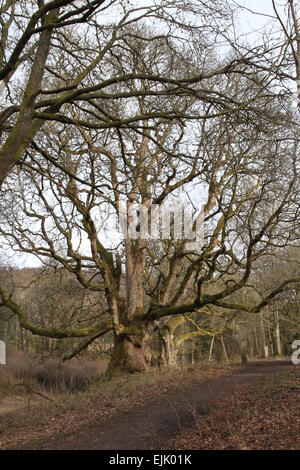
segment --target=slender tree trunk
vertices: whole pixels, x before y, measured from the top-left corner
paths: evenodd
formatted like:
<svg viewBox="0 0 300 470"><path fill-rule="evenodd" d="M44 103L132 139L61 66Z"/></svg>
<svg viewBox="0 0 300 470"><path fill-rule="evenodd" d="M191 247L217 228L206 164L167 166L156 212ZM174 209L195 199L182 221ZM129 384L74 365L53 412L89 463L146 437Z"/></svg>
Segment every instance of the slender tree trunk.
<svg viewBox="0 0 300 470"><path fill-rule="evenodd" d="M243 339L240 341L241 357L241 361L242 363L246 363L248 362L247 345L247 340Z"/></svg>
<svg viewBox="0 0 300 470"><path fill-rule="evenodd" d="M221 332L220 337L221 341L223 350L224 352L224 354L227 364L230 364L228 356L225 345L222 333Z"/></svg>
<svg viewBox="0 0 300 470"><path fill-rule="evenodd" d="M195 350L194 343L192 340L191 351L191 364L194 365L195 363L195 358L194 354Z"/></svg>
<svg viewBox="0 0 300 470"><path fill-rule="evenodd" d="M274 356L274 348L272 336L271 331L270 325L269 310L268 312L267 321L268 331L268 335L271 352L271 355Z"/></svg>
<svg viewBox="0 0 300 470"><path fill-rule="evenodd" d="M211 341L209 354L208 363L210 363L212 356L213 347L215 338L215 336L213 336Z"/></svg>
<svg viewBox="0 0 300 470"><path fill-rule="evenodd" d="M263 356L264 358L268 358L269 356L269 349L266 340L265 330L264 321L263 312L260 313L261 332L261 333L263 349Z"/></svg>
<svg viewBox="0 0 300 470"><path fill-rule="evenodd" d="M276 306L275 315L275 329L276 343L276 347L278 356L281 356L282 354L281 340L280 333L280 329L279 314L278 309Z"/></svg>

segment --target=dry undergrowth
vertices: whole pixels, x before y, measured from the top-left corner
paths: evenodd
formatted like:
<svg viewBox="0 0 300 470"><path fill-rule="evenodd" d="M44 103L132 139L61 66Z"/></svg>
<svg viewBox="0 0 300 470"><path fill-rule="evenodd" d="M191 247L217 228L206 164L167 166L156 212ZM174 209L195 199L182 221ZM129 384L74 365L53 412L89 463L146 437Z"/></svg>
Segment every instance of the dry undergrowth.
<svg viewBox="0 0 300 470"><path fill-rule="evenodd" d="M160 372L154 371L142 375L138 374L124 377L117 377L107 382L103 375L87 381L84 388L68 387L69 381L59 381L60 386L52 388L44 385L48 382L39 383L35 377L23 378L24 387L15 387L17 380L10 377L8 391L14 397L18 389L18 399L23 399L23 407L19 407L12 413L0 414L0 449L17 448L36 446L38 442L63 436L66 432L75 431L94 421L103 421L122 411L143 406L146 403L157 400L167 393L179 389L188 384L201 382L211 377L227 373L227 367L204 367L198 364L197 368L182 368L178 370ZM0 390L6 387L2 376L2 388L0 383ZM84 361L80 369L85 369ZM49 375L53 378L53 372Z"/></svg>

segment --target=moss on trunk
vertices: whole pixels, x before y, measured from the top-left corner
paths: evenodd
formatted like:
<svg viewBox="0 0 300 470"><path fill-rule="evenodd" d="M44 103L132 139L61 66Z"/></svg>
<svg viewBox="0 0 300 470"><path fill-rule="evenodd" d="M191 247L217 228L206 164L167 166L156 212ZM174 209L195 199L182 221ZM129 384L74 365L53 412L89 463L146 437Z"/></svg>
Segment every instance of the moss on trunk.
<svg viewBox="0 0 300 470"><path fill-rule="evenodd" d="M149 370L151 361L150 344L152 336L152 328L144 325L130 325L130 330L124 334L124 332L120 335L115 335L114 348L110 363L107 371L108 377L122 373L127 373L144 372Z"/></svg>
<svg viewBox="0 0 300 470"><path fill-rule="evenodd" d="M144 347L139 347L133 343L130 339L124 338L122 340L118 340L115 345L112 357L108 369L108 376L110 377L119 373L126 373L143 372L149 370L149 365L147 359L147 352Z"/></svg>

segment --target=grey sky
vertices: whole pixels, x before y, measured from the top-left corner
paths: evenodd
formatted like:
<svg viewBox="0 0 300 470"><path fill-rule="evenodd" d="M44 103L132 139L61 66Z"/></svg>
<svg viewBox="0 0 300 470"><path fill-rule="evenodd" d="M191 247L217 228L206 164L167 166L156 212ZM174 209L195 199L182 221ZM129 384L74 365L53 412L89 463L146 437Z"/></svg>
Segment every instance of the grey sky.
<svg viewBox="0 0 300 470"><path fill-rule="evenodd" d="M241 27L244 32L257 31L262 30L268 23L272 22L272 15L274 18L274 13L272 4L272 0L233 0L237 3L245 7L245 10L241 10L239 17ZM285 2L283 0L279 1L277 0L276 3L279 12L283 14L283 10L282 6Z"/></svg>

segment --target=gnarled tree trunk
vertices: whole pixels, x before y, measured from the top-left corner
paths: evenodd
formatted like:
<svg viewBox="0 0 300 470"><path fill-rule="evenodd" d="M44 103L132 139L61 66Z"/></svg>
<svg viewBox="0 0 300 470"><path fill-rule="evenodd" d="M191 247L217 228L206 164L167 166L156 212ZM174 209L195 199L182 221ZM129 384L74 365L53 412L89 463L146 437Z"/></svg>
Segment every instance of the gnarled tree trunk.
<svg viewBox="0 0 300 470"><path fill-rule="evenodd" d="M132 329L132 333L120 334L119 335L115 334L114 348L108 370L109 376L115 375L119 373L126 373L143 372L149 370L151 360L150 345L152 337L152 327L144 324L138 324L134 326L132 325L128 328Z"/></svg>
<svg viewBox="0 0 300 470"><path fill-rule="evenodd" d="M120 373L135 372L143 372L149 369L151 360L150 345L153 330L152 323L145 322L142 318L144 313L143 284L143 276L145 261L145 240L139 239L137 240L127 240L126 245L126 306L122 315L118 312L119 325L115 326L114 331L114 348L108 371L110 376Z"/></svg>

